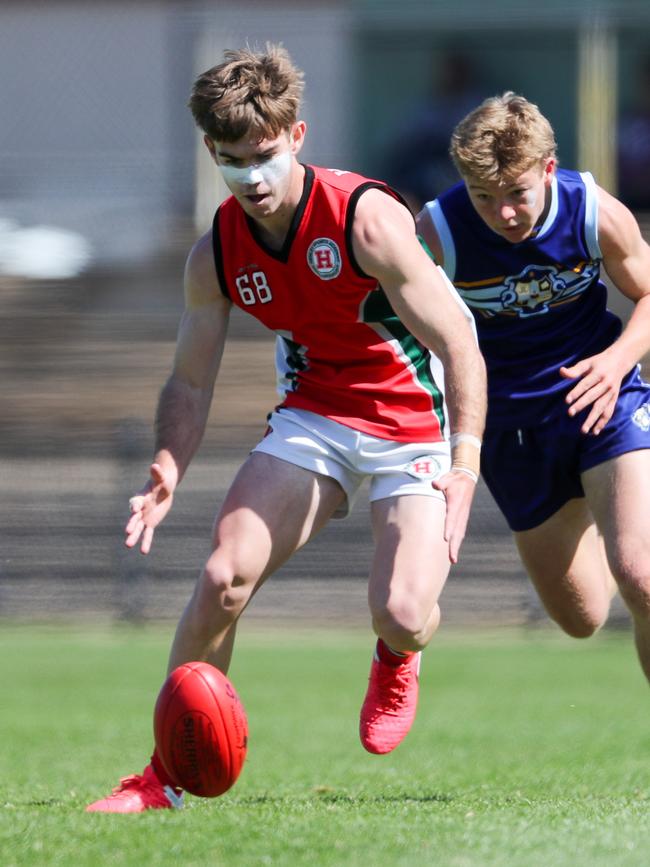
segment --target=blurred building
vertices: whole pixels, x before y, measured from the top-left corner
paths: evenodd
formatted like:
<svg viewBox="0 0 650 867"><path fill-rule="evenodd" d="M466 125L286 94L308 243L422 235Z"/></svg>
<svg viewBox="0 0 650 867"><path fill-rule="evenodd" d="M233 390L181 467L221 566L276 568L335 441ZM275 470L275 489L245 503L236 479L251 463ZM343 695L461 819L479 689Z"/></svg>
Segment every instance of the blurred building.
<svg viewBox="0 0 650 867"><path fill-rule="evenodd" d="M261 2L143 0L137 3L102 0L90 4L75 0L25 1L0 3L0 103L3 121L0 127L0 219L16 221L19 226L44 224L78 232L90 239L96 261L129 261L152 253L180 219L191 217L195 209L196 139L192 117L186 106L194 75L220 60L223 48L281 40L308 74L305 114L311 128L306 159L341 165L350 152L348 119L352 113L348 70L353 57L349 4L300 0ZM216 174L213 170L200 183L211 185L198 196L206 213L214 210Z"/></svg>
<svg viewBox="0 0 650 867"><path fill-rule="evenodd" d="M386 149L380 176L401 192L414 214L418 213L424 204L456 182L457 173L449 157L450 136L456 124L490 94L482 80L481 71L472 58L463 48L450 46L442 51L432 51L429 92L395 124L394 136Z"/></svg>
<svg viewBox="0 0 650 867"><path fill-rule="evenodd" d="M639 211L650 211L650 43L647 53L640 58L634 72L632 86L628 89L627 98L623 103L619 114L618 137L618 177L620 198L630 207Z"/></svg>
<svg viewBox="0 0 650 867"><path fill-rule="evenodd" d="M186 104L193 76L219 59L224 48L246 44L261 46L267 40L283 42L307 76L305 115L310 129L304 156L307 161L381 174L387 146L404 120L430 95L431 69L453 48L460 49L480 76L480 92L519 91L540 104L557 128L562 162L592 169L611 188L616 189L616 162L611 153L615 140L617 104L629 102L635 84L631 70L650 49L650 4L645 0L550 0L541 5L501 0L486 5L482 0L400 0L211 0L144 0L138 3L103 0L90 4L75 0L13 0L0 4L0 99L3 122L0 128L0 249L3 219L15 228L42 225L80 233L91 243L94 261L130 261L152 253L167 239L180 219L205 225L221 192L215 172L204 163ZM409 156L409 135L402 146Z"/></svg>

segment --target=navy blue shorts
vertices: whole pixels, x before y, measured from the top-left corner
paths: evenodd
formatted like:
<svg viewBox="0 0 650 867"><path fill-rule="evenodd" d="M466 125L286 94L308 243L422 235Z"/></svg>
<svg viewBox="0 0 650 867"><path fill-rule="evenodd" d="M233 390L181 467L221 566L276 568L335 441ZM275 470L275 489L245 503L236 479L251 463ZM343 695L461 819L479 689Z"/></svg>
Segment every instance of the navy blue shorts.
<svg viewBox="0 0 650 867"><path fill-rule="evenodd" d="M553 414L543 422L529 428L487 431L483 441L481 468L486 484L513 531L524 531L537 526L546 520L571 499L584 496L580 473L625 453L650 447L650 384L643 382L636 367L623 381L613 416L598 436L581 434L580 427L587 415L588 409L570 418L562 395Z"/></svg>

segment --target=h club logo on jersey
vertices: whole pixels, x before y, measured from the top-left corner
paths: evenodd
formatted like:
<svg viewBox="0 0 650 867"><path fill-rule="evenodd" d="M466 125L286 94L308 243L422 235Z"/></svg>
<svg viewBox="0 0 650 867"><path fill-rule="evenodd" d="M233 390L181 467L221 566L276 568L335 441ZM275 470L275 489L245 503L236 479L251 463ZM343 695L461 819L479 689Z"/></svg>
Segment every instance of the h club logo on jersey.
<svg viewBox="0 0 650 867"><path fill-rule="evenodd" d="M338 246L332 239L322 237L314 240L310 245L307 252L307 260L310 268L320 279L329 280L336 278L341 273L342 263L340 251Z"/></svg>
<svg viewBox="0 0 650 867"><path fill-rule="evenodd" d="M441 473L441 464L435 456L431 455L422 455L409 462L404 468L404 472L413 477L421 480L434 479L438 477Z"/></svg>

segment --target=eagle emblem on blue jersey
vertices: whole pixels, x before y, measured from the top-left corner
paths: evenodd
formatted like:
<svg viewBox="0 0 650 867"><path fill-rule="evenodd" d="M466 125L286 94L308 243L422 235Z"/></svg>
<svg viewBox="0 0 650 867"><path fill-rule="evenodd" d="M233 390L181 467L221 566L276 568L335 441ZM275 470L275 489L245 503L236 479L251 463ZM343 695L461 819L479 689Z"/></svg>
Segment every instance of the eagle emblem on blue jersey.
<svg viewBox="0 0 650 867"><path fill-rule="evenodd" d="M504 315L524 318L547 313L556 305L576 299L598 280L599 264L593 261L584 261L571 268L564 265L529 265L518 274L466 284L459 282L455 284L461 296L468 306L485 317Z"/></svg>
<svg viewBox="0 0 650 867"><path fill-rule="evenodd" d="M547 312L550 304L556 297L563 294L566 288L566 282L558 276L556 268L535 266L527 269L518 275L505 279L505 289L502 293L501 300L503 307L516 311L519 316L528 316Z"/></svg>

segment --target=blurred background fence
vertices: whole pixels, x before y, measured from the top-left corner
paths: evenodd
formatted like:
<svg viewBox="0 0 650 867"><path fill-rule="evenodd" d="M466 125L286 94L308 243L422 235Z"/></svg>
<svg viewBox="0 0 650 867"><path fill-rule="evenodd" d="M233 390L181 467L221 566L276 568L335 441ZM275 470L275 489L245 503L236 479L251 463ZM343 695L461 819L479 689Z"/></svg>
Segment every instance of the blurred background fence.
<svg viewBox="0 0 650 867"><path fill-rule="evenodd" d="M177 618L207 551L213 517L236 469L263 430L265 414L275 401L271 337L244 315L235 314L206 439L148 559L124 550L121 543L128 496L144 482L152 445L151 425L158 391L169 369L182 301L181 282L185 255L197 233L206 226L224 190L201 152L186 104L193 75L219 60L224 48L281 40L307 75L305 115L309 128L304 160L388 178L417 206L454 180L445 152L450 128L485 95L512 88L539 103L557 129L562 164L593 170L601 184L627 201L647 227L650 208L650 6L643 0L531 4L507 1L415 2L295 0L291 2L48 2L0 3L0 377L0 617L28 619L111 618L132 620ZM367 503L361 497L351 519L333 524L277 574L253 602L249 617L366 624L365 583L371 550ZM542 614L522 572L504 521L481 484L461 564L454 569L442 600L447 623L539 623ZM625 625L627 617L617 603L612 621ZM613 295L611 304L624 316L629 308Z"/></svg>

